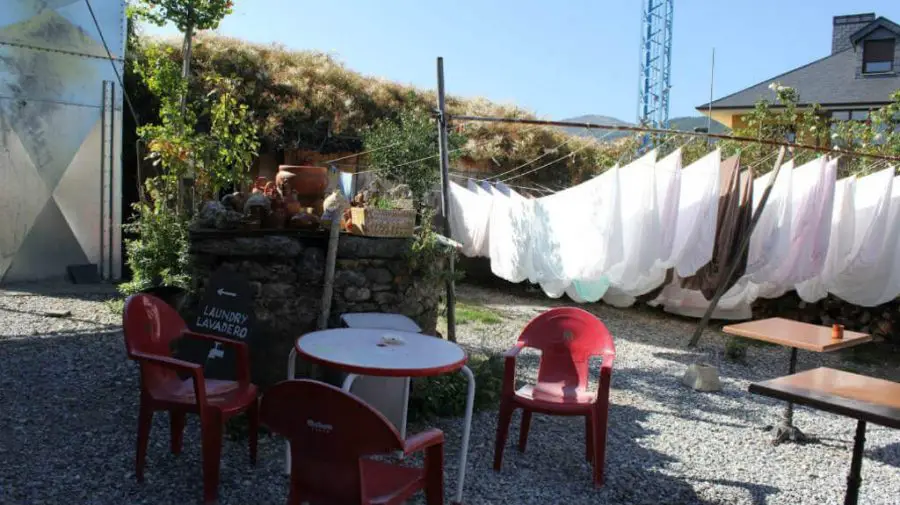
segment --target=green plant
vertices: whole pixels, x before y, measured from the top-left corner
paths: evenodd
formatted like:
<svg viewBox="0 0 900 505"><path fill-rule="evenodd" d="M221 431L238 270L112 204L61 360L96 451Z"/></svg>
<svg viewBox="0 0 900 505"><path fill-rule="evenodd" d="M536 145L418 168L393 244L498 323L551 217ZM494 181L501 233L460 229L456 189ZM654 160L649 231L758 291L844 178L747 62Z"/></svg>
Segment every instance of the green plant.
<svg viewBox="0 0 900 505"><path fill-rule="evenodd" d="M157 285L187 288L189 283L187 272L188 250L187 223L184 217L173 211L172 194L171 188L160 189L166 185L166 181L160 178L152 178L147 181L146 185L149 195L149 201L134 203L135 220L123 226L124 232L136 234L136 238L125 240L127 263L132 272L132 280L119 286L119 291L126 296Z"/></svg>
<svg viewBox="0 0 900 505"><path fill-rule="evenodd" d="M436 417L458 417L464 414L467 391L467 379L460 374L448 374L439 376L413 380L411 391L408 416L411 422L427 421ZM470 353L467 365L473 373L477 385L474 404L474 410L495 408L499 402L504 372L504 362L501 354Z"/></svg>
<svg viewBox="0 0 900 505"><path fill-rule="evenodd" d="M742 362L746 357L748 345L745 339L738 337L730 337L726 344L725 351L725 357L729 360L735 362Z"/></svg>
<svg viewBox="0 0 900 505"><path fill-rule="evenodd" d="M129 15L144 19L159 26L163 26L169 23L174 24L183 35L182 52L182 64L181 79L187 84L190 80L192 52L192 43L195 31L216 29L223 18L232 12L233 0L136 0L129 8ZM180 89L179 105L182 111L187 107L187 87Z"/></svg>
<svg viewBox="0 0 900 505"><path fill-rule="evenodd" d="M417 228L410 245L407 255L410 268L414 275L421 276L425 281L437 284L451 280L458 281L462 279L462 271L456 271L451 275L449 265L456 260L456 251L438 241L436 232L430 227L434 217L434 209L424 208L421 214L421 225Z"/></svg>
<svg viewBox="0 0 900 505"><path fill-rule="evenodd" d="M136 131L148 148L147 158L156 167L157 175L147 179L139 201L134 207L134 219L122 229L134 237L126 240L127 262L133 274L132 281L121 286L122 293L131 293L157 285L187 286L188 212L181 203L181 181L189 173L196 174L196 189L205 197L215 197L221 189L229 185L237 186L249 181L249 169L258 148L257 129L247 105L238 102L235 81L216 75L206 75L205 82L210 89L203 100L180 107L179 101L187 88L187 82L179 75L172 50L160 44L148 44L143 50L143 58L134 62L134 70L159 104L159 123L143 125ZM200 121L208 125L208 131L197 131Z"/></svg>
<svg viewBox="0 0 900 505"><path fill-rule="evenodd" d="M422 208L426 196L438 183L440 176L440 161L437 155L438 135L436 123L424 109L404 109L396 119L384 118L376 121L372 127L363 133L364 149L369 152L369 164L388 180L408 186L418 207ZM449 139L450 148L455 149L462 145L466 139L461 135L453 132ZM458 150L450 153L450 159L458 158Z"/></svg>
<svg viewBox="0 0 900 505"><path fill-rule="evenodd" d="M485 308L464 303L458 302L455 307L456 324L467 324L471 322L475 322L492 325L502 323L503 320L501 316L494 312Z"/></svg>
<svg viewBox="0 0 900 505"><path fill-rule="evenodd" d="M114 298L103 301L104 306L108 312L112 315L117 316L122 316L124 309L124 298Z"/></svg>

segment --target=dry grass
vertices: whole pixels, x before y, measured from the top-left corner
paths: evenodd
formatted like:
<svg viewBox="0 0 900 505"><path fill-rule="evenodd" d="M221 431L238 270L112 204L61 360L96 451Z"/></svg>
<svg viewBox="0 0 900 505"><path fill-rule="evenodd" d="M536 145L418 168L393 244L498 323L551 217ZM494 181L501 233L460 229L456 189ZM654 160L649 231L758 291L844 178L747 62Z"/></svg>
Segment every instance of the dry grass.
<svg viewBox="0 0 900 505"><path fill-rule="evenodd" d="M243 99L255 113L259 123L264 149L299 148L318 148L329 130L334 137L353 139L380 118L393 117L404 108L432 109L435 102L435 92L360 74L350 69L332 55L323 52L291 50L275 45L252 44L241 40L206 33L198 36L195 46L193 68L196 75L200 77L212 71L239 79L244 94ZM525 125L468 123L463 130L469 140L464 154L469 161L490 165L495 173L503 172L543 155L540 164L559 159L558 163L519 180L518 184L534 181L545 183L559 182L566 183L577 182L610 166L624 156L633 155L635 143L633 139L610 143L600 143L593 139L573 136L557 129ZM450 96L447 104L451 114L482 115L534 119L534 114L519 107L494 103L482 98L466 99ZM178 56L180 42L173 39L146 39L143 43L160 43L170 46ZM202 77L192 81L198 98L205 92ZM347 150L359 149L358 141L347 140ZM141 58L139 47L133 57Z"/></svg>

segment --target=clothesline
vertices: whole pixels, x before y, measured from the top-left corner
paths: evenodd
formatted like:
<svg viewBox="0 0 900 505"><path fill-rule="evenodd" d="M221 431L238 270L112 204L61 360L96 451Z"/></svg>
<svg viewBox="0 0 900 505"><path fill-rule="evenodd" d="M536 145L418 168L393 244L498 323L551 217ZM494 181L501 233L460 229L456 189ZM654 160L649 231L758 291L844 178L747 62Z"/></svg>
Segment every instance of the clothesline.
<svg viewBox="0 0 900 505"><path fill-rule="evenodd" d="M499 122L506 123L564 127L637 132L670 135L686 135L768 145L827 153L838 153L853 157L863 157L893 161L900 161L900 156L891 156L840 149L839 147L828 147L779 141L705 132L695 132L636 126L609 125L590 123L513 118L454 115L449 115L449 121L476 122Z"/></svg>

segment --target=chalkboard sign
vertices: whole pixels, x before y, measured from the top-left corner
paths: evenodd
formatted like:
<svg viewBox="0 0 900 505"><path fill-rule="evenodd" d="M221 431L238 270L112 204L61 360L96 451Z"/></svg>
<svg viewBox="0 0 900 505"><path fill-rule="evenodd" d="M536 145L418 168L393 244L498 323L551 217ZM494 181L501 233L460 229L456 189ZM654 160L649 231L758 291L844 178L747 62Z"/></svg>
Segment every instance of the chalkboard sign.
<svg viewBox="0 0 900 505"><path fill-rule="evenodd" d="M205 294L194 317L187 323L194 332L214 335L240 341L250 345L255 320L253 310L253 296L249 283L244 275L238 272L226 271L220 269L213 274L207 282ZM218 343L213 344L203 342L190 344L188 351L195 362L205 363L205 375L210 378L229 379L236 379L236 354L234 349Z"/></svg>

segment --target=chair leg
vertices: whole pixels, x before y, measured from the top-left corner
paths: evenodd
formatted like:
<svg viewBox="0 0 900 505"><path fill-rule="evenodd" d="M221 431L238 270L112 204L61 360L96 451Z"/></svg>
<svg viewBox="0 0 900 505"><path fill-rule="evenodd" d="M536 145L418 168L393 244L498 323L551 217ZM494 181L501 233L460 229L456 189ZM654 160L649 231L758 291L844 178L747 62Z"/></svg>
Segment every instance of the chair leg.
<svg viewBox="0 0 900 505"><path fill-rule="evenodd" d="M287 505L300 505L305 501L305 497L302 492L300 477L301 470L297 466L292 466L290 474L289 495L288 493ZM289 445L289 449L291 453L291 457L292 461L300 461L299 452L295 452L293 446Z"/></svg>
<svg viewBox="0 0 900 505"><path fill-rule="evenodd" d="M201 423L202 441L203 481L204 503L208 505L216 503L218 494L218 488L222 446L223 421L220 416L209 414Z"/></svg>
<svg viewBox="0 0 900 505"><path fill-rule="evenodd" d="M591 462L593 461L593 435L592 414L585 415L585 435L586 445L585 443L586 450L585 455L586 461Z"/></svg>
<svg viewBox="0 0 900 505"><path fill-rule="evenodd" d="M514 408L511 402L502 399L498 415L498 421L495 445L494 463L493 467L495 471L501 470L503 453L507 439L509 426Z"/></svg>
<svg viewBox="0 0 900 505"><path fill-rule="evenodd" d="M425 488L426 501L427 505L443 505L444 495L444 470L443 466L444 454L444 449L443 444L437 444L426 449L425 462L425 473L426 477Z"/></svg>
<svg viewBox="0 0 900 505"><path fill-rule="evenodd" d="M526 449L528 435L529 433L532 415L531 411L523 408L522 414L521 421L518 447L519 451L524 453Z"/></svg>
<svg viewBox="0 0 900 505"><path fill-rule="evenodd" d="M247 412L249 419L249 442L250 458L251 464L255 465L257 461L258 433L259 429L259 403L257 399L250 407Z"/></svg>
<svg viewBox="0 0 900 505"><path fill-rule="evenodd" d="M135 470L137 481L144 482L144 470L149 437L152 425L153 411L147 404L147 403L142 397L139 409L138 426Z"/></svg>
<svg viewBox="0 0 900 505"><path fill-rule="evenodd" d="M183 435L185 424L185 413L172 411L170 413L170 447L172 454L177 455L181 453L183 445Z"/></svg>
<svg viewBox="0 0 900 505"><path fill-rule="evenodd" d="M601 487L604 483L606 436L607 438L607 420L608 412L604 410L605 411L592 413L593 437L593 479L595 487Z"/></svg>

